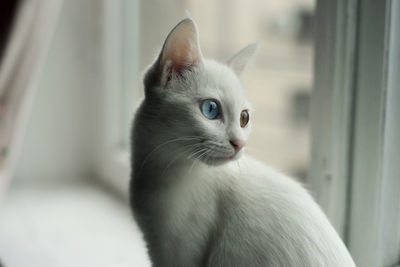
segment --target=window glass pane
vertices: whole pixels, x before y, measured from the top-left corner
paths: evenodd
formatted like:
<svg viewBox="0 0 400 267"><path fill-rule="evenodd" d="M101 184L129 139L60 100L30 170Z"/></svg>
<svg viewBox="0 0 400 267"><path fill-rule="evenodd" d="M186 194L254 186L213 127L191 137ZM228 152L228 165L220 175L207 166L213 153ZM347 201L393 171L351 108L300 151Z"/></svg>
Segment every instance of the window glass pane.
<svg viewBox="0 0 400 267"><path fill-rule="evenodd" d="M168 32L183 16L185 9L189 11L199 27L200 39L203 54L207 57L223 61L249 43L258 41L259 47L253 66L249 68L244 77L244 83L247 89L249 97L255 109L252 119L252 131L247 148L247 152L262 161L278 169L301 178L306 178L309 156L309 109L312 80L313 47L312 40L312 27L314 4L314 0L294 0L288 1L258 0L253 1L237 0L222 0L218 1L208 0L174 0L170 1L141 1L141 58L140 63L142 69L152 61L160 48Z"/></svg>

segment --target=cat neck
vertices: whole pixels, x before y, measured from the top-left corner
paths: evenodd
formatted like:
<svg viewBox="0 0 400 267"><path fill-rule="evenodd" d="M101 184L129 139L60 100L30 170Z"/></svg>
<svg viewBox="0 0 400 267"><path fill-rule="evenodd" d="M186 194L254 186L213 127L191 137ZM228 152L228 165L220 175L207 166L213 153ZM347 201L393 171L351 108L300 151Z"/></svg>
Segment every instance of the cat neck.
<svg viewBox="0 0 400 267"><path fill-rule="evenodd" d="M136 147L133 157L133 165L134 169L133 172L137 177L144 176L150 176L155 179L158 177L163 177L180 171L188 168L195 169L199 164L192 159L190 159L183 157L179 157L179 155L174 155L162 154L169 148L166 148L160 153L161 148L158 147L163 145L161 144L150 146L146 147L148 148Z"/></svg>
<svg viewBox="0 0 400 267"><path fill-rule="evenodd" d="M145 141L135 148L132 159L132 164L133 168L132 173L131 190L133 190L138 197L142 196L143 197L152 195L158 192L165 192L170 189L174 188L174 185L179 184L181 180L189 178L195 174L202 173L201 169L205 167L205 164L191 159L183 158L174 158L173 155L169 157L165 154L155 152L157 148L157 145L149 146L144 146L142 145L148 141Z"/></svg>

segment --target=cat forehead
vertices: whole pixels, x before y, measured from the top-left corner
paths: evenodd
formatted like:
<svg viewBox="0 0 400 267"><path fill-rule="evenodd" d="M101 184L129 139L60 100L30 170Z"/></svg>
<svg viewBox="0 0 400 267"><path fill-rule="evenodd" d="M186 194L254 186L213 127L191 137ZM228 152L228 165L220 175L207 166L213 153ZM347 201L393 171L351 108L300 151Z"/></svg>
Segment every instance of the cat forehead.
<svg viewBox="0 0 400 267"><path fill-rule="evenodd" d="M236 99L240 99L245 100L246 98L244 89L240 80L236 75L231 68L218 62L211 60L204 60L204 75L206 76L200 79L200 87L212 94L216 94L221 98Z"/></svg>

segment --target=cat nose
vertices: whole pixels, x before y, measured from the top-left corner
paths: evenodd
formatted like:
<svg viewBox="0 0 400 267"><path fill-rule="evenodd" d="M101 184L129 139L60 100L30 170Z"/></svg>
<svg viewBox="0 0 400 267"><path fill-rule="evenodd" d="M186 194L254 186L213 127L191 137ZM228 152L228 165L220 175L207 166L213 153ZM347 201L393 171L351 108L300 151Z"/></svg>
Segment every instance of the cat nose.
<svg viewBox="0 0 400 267"><path fill-rule="evenodd" d="M230 144L232 145L235 150L235 152L237 152L241 150L245 145L246 144L244 140L235 139L231 139L233 140L230 140Z"/></svg>

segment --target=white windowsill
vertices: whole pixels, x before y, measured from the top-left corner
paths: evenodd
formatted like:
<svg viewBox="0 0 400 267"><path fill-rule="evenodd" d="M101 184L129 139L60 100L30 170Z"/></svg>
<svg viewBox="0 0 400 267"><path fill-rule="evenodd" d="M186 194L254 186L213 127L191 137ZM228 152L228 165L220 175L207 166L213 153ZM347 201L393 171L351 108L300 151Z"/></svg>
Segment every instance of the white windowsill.
<svg viewBox="0 0 400 267"><path fill-rule="evenodd" d="M90 179L76 179L72 177L66 181L54 178L50 181L35 183L14 183L0 205L0 262L6 266L52 266L57 267L78 266L150 266L141 232L135 224L127 203L106 190Z"/></svg>

